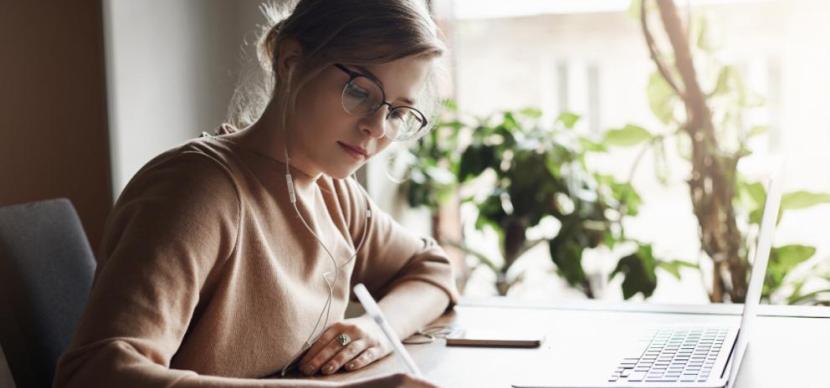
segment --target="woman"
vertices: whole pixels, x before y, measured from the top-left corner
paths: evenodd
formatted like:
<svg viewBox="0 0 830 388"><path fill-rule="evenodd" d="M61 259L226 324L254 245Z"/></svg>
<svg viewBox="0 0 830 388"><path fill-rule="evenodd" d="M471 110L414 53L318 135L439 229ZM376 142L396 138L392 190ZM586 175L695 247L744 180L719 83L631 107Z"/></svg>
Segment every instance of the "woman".
<svg viewBox="0 0 830 388"><path fill-rule="evenodd" d="M239 132L226 125L222 135L194 140L155 157L136 174L119 197L108 220L93 291L70 347L58 363L55 387L190 387L333 386L326 382L297 378L250 379L278 376L291 367L308 376L362 369L391 352L375 324L365 316L343 319L352 286L360 281L375 295L398 334L404 338L438 317L456 301L457 293L446 254L430 240L414 237L379 210L350 175L393 141L414 139L430 126L420 108L431 105L423 92L432 82L435 60L444 50L422 0L301 0L289 16L269 29L262 43L273 78L273 93L260 118ZM433 387L429 382L401 374L348 383L341 386L386 386Z"/></svg>

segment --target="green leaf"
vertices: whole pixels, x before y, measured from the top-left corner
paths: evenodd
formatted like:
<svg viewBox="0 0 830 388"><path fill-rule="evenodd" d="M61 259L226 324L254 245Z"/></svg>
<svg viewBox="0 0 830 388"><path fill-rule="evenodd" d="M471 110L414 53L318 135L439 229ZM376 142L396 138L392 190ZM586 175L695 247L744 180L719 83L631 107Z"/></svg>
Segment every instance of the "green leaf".
<svg viewBox="0 0 830 388"><path fill-rule="evenodd" d="M562 123L564 127L569 129L573 129L575 125L581 117L580 115L574 113L568 112L562 112L558 117L556 121Z"/></svg>
<svg viewBox="0 0 830 388"><path fill-rule="evenodd" d="M526 117L533 118L538 118L542 116L542 111L536 108L527 108L520 110L518 113Z"/></svg>
<svg viewBox="0 0 830 388"><path fill-rule="evenodd" d="M457 102L451 99L444 99L442 102L443 107L449 111L452 112L458 112L458 107Z"/></svg>
<svg viewBox="0 0 830 388"><path fill-rule="evenodd" d="M707 19L704 17L697 17L693 23L694 30L697 30L694 34L696 37L695 41L697 47L705 52L710 53L717 49L717 45L713 44L711 35Z"/></svg>
<svg viewBox="0 0 830 388"><path fill-rule="evenodd" d="M453 120L451 121L441 122L437 125L440 127L448 127L453 129L457 131L458 130L464 127L466 125L462 122L457 120Z"/></svg>
<svg viewBox="0 0 830 388"><path fill-rule="evenodd" d="M608 130L605 134L604 143L613 146L619 146L624 147L636 145L652 139L653 135L645 129L635 125L629 124L624 127L625 128Z"/></svg>
<svg viewBox="0 0 830 388"><path fill-rule="evenodd" d="M514 130L519 129L519 125L513 114L507 111L504 115L503 125L506 129L510 130Z"/></svg>
<svg viewBox="0 0 830 388"><path fill-rule="evenodd" d="M628 183L619 183L615 181L608 183L613 195L616 200L624 205L625 215L634 216L638 214L639 208L642 202L641 198L632 185Z"/></svg>
<svg viewBox="0 0 830 388"><path fill-rule="evenodd" d="M549 241L549 250L553 261L557 267L557 272L572 286L577 286L587 281L581 262L582 255L584 248L573 238L573 234L579 232L569 232L566 230L560 230L559 236ZM570 229L567 225L563 224L563 228Z"/></svg>
<svg viewBox="0 0 830 388"><path fill-rule="evenodd" d="M805 283L805 279L803 279L793 283L793 289L790 295L787 299L787 304L791 305L796 303L798 299L802 297L802 290Z"/></svg>
<svg viewBox="0 0 830 388"><path fill-rule="evenodd" d="M462 153L459 167L458 176L459 182L464 182L470 177L476 177L488 168L497 165L493 147L484 145L471 145Z"/></svg>
<svg viewBox="0 0 830 388"><path fill-rule="evenodd" d="M604 144L596 142L590 139L584 137L580 137L579 142L584 152L607 152L608 148Z"/></svg>
<svg viewBox="0 0 830 388"><path fill-rule="evenodd" d="M677 98L674 92L659 72L655 72L650 76L646 90L650 109L662 124L670 124L674 118L674 108Z"/></svg>
<svg viewBox="0 0 830 388"><path fill-rule="evenodd" d="M765 201L766 195L766 190L763 184L759 182L753 182L741 185L740 189L746 194L748 198L753 202L754 206L759 207L763 205Z"/></svg>
<svg viewBox="0 0 830 388"><path fill-rule="evenodd" d="M767 297L781 286L787 274L796 266L812 257L816 251L815 247L803 245L797 245L787 245L773 248L771 252L768 268L766 274L763 295Z"/></svg>
<svg viewBox="0 0 830 388"><path fill-rule="evenodd" d="M490 193L490 194L485 201L478 205L478 210L479 212L475 227L480 230L481 230L488 225L498 232L503 233L500 226L502 222L507 216L503 208L500 193L495 191Z"/></svg>
<svg viewBox="0 0 830 388"><path fill-rule="evenodd" d="M656 260L653 255L651 245L640 245L639 249L634 253L619 260L618 264L610 276L612 278L618 274L622 274L624 278L622 285L624 299L628 299L634 296L635 294L640 293L646 298L651 296L657 285L657 281L655 272L656 264Z"/></svg>
<svg viewBox="0 0 830 388"><path fill-rule="evenodd" d="M749 219L750 224L753 224L760 225L763 215L763 211L764 211L763 207L760 207L750 212Z"/></svg>
<svg viewBox="0 0 830 388"><path fill-rule="evenodd" d="M787 270L804 261L812 257L816 251L815 247L803 245L797 245L787 245L773 248L771 255L771 261L783 266Z"/></svg>
<svg viewBox="0 0 830 388"><path fill-rule="evenodd" d="M673 260L671 261L658 261L657 263L658 267L668 272L673 275L676 279L680 280L681 278L680 270L684 267L687 268L699 269L699 266L693 263L688 262L681 260Z"/></svg>
<svg viewBox="0 0 830 388"><path fill-rule="evenodd" d="M796 191L798 192L787 193L782 197L781 208L784 210L795 210L809 208L821 204L830 203L830 194L824 193L816 193L804 191Z"/></svg>
<svg viewBox="0 0 830 388"><path fill-rule="evenodd" d="M763 126L759 125L757 126L752 126L747 133L747 138L751 138L760 135L767 133L769 131L769 127L767 126Z"/></svg>
<svg viewBox="0 0 830 388"><path fill-rule="evenodd" d="M736 69L732 66L726 66L722 67L719 72L715 87L711 94L713 96L725 94L737 87L737 73Z"/></svg>

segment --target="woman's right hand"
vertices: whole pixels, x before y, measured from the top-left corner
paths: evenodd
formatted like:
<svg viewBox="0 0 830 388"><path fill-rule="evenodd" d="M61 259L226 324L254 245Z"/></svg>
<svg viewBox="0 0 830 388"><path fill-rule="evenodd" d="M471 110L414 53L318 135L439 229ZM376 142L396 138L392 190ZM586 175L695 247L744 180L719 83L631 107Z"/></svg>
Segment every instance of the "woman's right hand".
<svg viewBox="0 0 830 388"><path fill-rule="evenodd" d="M342 388L426 388L439 388L438 386L426 380L421 379L405 373L394 373L396 374L387 375L364 380L346 383Z"/></svg>

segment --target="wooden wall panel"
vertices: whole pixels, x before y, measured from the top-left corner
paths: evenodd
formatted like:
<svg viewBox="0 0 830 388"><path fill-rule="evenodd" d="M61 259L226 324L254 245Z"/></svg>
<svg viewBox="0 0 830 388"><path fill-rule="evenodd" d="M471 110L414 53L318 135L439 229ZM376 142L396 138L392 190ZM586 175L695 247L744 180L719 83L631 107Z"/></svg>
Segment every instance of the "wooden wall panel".
<svg viewBox="0 0 830 388"><path fill-rule="evenodd" d="M56 197L69 197L79 213L93 248L98 246L106 215L112 203L107 119L102 10L101 1L50 1L0 0L0 206Z"/></svg>

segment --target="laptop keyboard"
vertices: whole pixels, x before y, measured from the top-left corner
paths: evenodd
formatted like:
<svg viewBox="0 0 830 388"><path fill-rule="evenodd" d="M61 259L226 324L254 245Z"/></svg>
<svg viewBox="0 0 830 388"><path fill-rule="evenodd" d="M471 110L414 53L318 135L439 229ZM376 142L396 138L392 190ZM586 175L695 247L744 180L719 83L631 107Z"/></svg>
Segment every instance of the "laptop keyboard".
<svg viewBox="0 0 830 388"><path fill-rule="evenodd" d="M612 382L704 382L708 379L727 334L729 328L668 328L658 330L651 339L647 348L639 358L625 358L612 374L608 381Z"/></svg>

